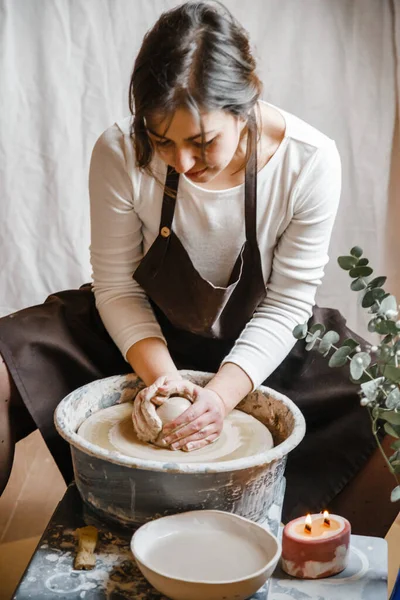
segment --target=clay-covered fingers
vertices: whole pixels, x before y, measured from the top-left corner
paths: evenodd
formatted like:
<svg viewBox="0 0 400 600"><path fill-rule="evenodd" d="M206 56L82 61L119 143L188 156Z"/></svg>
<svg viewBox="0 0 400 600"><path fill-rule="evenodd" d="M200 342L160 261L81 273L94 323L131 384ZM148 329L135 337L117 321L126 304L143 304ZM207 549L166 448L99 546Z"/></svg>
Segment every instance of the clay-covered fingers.
<svg viewBox="0 0 400 600"><path fill-rule="evenodd" d="M180 396L185 398L192 402L196 399L196 389L198 386L187 380L181 379L177 379L173 380L171 379L166 381L163 385L159 386L159 392L167 397L176 396Z"/></svg>
<svg viewBox="0 0 400 600"><path fill-rule="evenodd" d="M179 449L190 452L191 451L202 447L214 441L219 438L220 432L218 427L215 423L211 423L205 427L198 432L185 438L185 440L181 440L180 442L176 442L176 444L180 444Z"/></svg>
<svg viewBox="0 0 400 600"><path fill-rule="evenodd" d="M184 451L190 452L196 450L200 449L214 442L218 439L220 434L219 433L215 433L208 436L197 441L198 440L191 441L181 448Z"/></svg>
<svg viewBox="0 0 400 600"><path fill-rule="evenodd" d="M223 426L223 421L226 414L226 408L222 400L217 393L182 379L175 379L167 376L159 378L150 386L141 391L135 399L132 417L134 426L138 436L143 441L154 441L158 438L167 448L190 450L195 449L201 441L200 448L204 445L203 440L214 441L219 435ZM163 426L161 420L156 411L156 406L161 406L170 396L180 396L189 400L193 404L177 418ZM159 439L160 431L163 439Z"/></svg>
<svg viewBox="0 0 400 600"><path fill-rule="evenodd" d="M179 428L183 428L191 424L202 415L207 411L207 407L205 407L200 403L195 401L191 406L178 417L172 421L164 425L163 430L163 437L168 445L167 439L169 440L171 436L172 432ZM208 424L208 419L207 422L202 425L202 427ZM191 431L192 434L196 431Z"/></svg>
<svg viewBox="0 0 400 600"><path fill-rule="evenodd" d="M139 392L134 401L132 416L133 425L139 439L146 442L155 442L162 429L162 422L155 409L160 406L172 395L177 394L176 390L181 390L180 395L184 395L190 399L193 394L193 386L190 382L179 379L179 375L175 376L169 375L163 375L155 380L152 384Z"/></svg>
<svg viewBox="0 0 400 600"><path fill-rule="evenodd" d="M168 394L168 386L177 387L177 385L180 380L176 380L171 376L161 376L154 381L151 385L143 389L138 395L141 401L151 401L155 404L159 406L172 394Z"/></svg>
<svg viewBox="0 0 400 600"><path fill-rule="evenodd" d="M215 393L199 386L195 386L193 397L193 405L189 408L177 418L163 426L163 438L167 445L182 438L182 435L192 435L210 423L215 422L221 431L225 415L225 411L220 399ZM202 415L206 415L200 422L196 422ZM179 433L174 431L179 428Z"/></svg>
<svg viewBox="0 0 400 600"><path fill-rule="evenodd" d="M154 383L140 391L135 398L133 405L132 419L134 428L139 438L143 441L154 441L162 430L162 423L156 412L156 407L162 404L167 397L162 395L162 387L171 379L167 376L161 376Z"/></svg>
<svg viewBox="0 0 400 600"><path fill-rule="evenodd" d="M206 439L210 436L214 436L211 441L214 441L220 434L222 430L225 415L220 405L212 402L213 398L208 396L208 394L199 394L199 396L192 406L179 417L164 427L162 435L165 444L175 450L184 449L188 450L196 449L199 441ZM196 446L186 446L194 442Z"/></svg>
<svg viewBox="0 0 400 600"><path fill-rule="evenodd" d="M195 400L195 384L191 383L190 381L172 377L173 376L161 376L152 385L142 390L141 394L144 394L143 398L147 400L148 399L158 406L161 406L165 401L167 399L172 396L180 396L185 398L192 402Z"/></svg>
<svg viewBox="0 0 400 600"><path fill-rule="evenodd" d="M146 394L141 392L134 400L132 418L134 428L139 438L143 441L154 441L159 434L162 428L162 423L156 412L156 406Z"/></svg>
<svg viewBox="0 0 400 600"><path fill-rule="evenodd" d="M173 449L176 450L180 449L194 437L197 440L201 439L208 434L203 431L208 427L208 433L213 433L218 430L218 427L213 423L212 416L206 412L199 417L182 426L175 430L166 437L163 430L163 437L165 445L169 446Z"/></svg>

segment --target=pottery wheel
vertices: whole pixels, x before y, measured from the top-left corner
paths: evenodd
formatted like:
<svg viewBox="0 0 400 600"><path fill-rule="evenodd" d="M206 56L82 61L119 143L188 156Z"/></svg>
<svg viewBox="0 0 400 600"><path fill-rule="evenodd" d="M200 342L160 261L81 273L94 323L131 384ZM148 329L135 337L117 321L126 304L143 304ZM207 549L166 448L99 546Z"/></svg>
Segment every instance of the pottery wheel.
<svg viewBox="0 0 400 600"><path fill-rule="evenodd" d="M176 451L157 447L152 444L141 442L137 437L134 431L132 421L132 402L126 402L100 410L92 415L82 423L78 430L78 434L91 443L109 451L145 460L165 462L197 463L228 461L254 455L272 448L273 444L271 433L262 423L250 415L238 410L233 410L225 420L222 432L218 440L201 449L190 452Z"/></svg>

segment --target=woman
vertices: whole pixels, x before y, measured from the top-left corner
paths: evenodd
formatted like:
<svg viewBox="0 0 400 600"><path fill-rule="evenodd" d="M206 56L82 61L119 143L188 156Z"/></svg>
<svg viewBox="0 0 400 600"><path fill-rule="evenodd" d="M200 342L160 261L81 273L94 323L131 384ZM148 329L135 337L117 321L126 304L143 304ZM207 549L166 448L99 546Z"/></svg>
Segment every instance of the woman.
<svg viewBox="0 0 400 600"><path fill-rule="evenodd" d="M318 356L306 355L301 342L294 347L293 327L312 316L315 293L328 258L327 250L340 195L340 162L335 142L299 119L260 100L261 88L245 32L223 6L191 1L162 15L145 37L135 64L130 85L130 108L133 116L108 128L95 145L90 168L93 286L52 295L43 305L25 310L0 320L0 350L3 360L0 389L4 416L3 487L11 467L14 441L38 426L67 481L72 476L68 449L53 429L52 414L58 402L73 389L97 378L134 370L148 386L147 394L178 394L187 384L178 373L184 367L217 373L205 388L195 387L192 407L164 431L165 445L191 451L217 439L224 418L246 394L263 382L293 397L307 417L308 436L289 460L284 518L323 508L343 489L374 450L367 412L360 408L356 391ZM338 314L332 311L323 315L343 331L346 327Z"/></svg>

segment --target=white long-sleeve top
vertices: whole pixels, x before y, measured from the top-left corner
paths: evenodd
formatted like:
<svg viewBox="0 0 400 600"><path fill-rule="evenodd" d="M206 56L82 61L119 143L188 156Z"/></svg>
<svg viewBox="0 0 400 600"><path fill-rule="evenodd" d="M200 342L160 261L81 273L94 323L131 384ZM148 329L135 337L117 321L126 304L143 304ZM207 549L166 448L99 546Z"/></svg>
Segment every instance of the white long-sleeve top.
<svg viewBox="0 0 400 600"><path fill-rule="evenodd" d="M339 202L341 183L340 158L334 141L292 114L279 109L286 122L285 136L274 155L258 174L257 215L257 234L266 288L266 296L237 340L232 350L223 362L233 362L245 371L257 388L284 359L296 342L291 332L296 324L304 322L311 316L316 290L322 279L332 229ZM165 341L146 294L131 276L159 233L161 212L166 166L156 155L151 164L156 179L136 167L133 144L129 134L130 117L109 127L96 142L91 159L89 182L91 209L91 258L96 305L106 328L125 358L128 350L133 344L147 337L157 337ZM186 249L194 265L202 276L216 286L226 286L235 261L245 240L244 184L225 190L205 190L181 174L172 228Z"/></svg>

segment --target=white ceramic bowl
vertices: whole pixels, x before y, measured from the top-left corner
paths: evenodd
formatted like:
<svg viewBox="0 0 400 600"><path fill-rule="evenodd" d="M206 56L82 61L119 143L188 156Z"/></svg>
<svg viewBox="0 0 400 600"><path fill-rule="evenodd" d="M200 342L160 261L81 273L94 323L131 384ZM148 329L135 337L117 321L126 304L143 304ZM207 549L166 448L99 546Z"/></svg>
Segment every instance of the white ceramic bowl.
<svg viewBox="0 0 400 600"><path fill-rule="evenodd" d="M245 600L260 589L273 572L281 554L281 546L277 538L263 527L237 515L221 511L202 510L182 513L157 519L142 526L136 531L131 540L131 549L140 570L153 587L173 600Z"/></svg>

